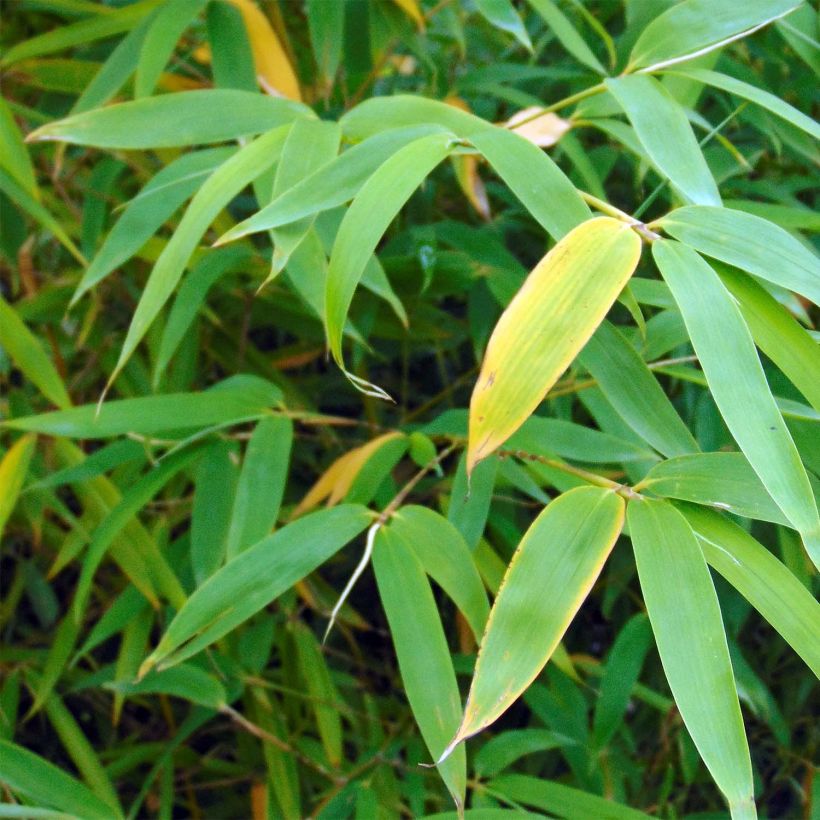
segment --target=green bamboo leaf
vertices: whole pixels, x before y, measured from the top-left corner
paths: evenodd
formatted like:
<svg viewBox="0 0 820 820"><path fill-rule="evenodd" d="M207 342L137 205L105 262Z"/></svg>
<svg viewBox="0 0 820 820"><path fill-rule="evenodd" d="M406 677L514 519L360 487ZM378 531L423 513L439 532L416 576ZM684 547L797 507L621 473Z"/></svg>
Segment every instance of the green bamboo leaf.
<svg viewBox="0 0 820 820"><path fill-rule="evenodd" d="M303 119L294 123L283 147L281 161L277 166L273 189L274 200L314 172L324 167L337 156L342 132L338 124L324 121ZM265 283L277 276L285 267L289 259L313 225L315 217L307 217L272 230L274 248L271 271ZM328 185L325 179L323 185Z"/></svg>
<svg viewBox="0 0 820 820"><path fill-rule="evenodd" d="M575 26L552 0L528 0L529 3L543 19L565 49L580 62L603 76L607 73L605 69L578 31Z"/></svg>
<svg viewBox="0 0 820 820"><path fill-rule="evenodd" d="M74 717L61 699L55 694L51 694L46 701L44 710L54 730L83 779L98 797L108 805L114 816L122 816L123 812L114 785L91 744Z"/></svg>
<svg viewBox="0 0 820 820"><path fill-rule="evenodd" d="M54 236L79 263L83 265L87 264L84 256L57 219L45 208L5 170L0 166L0 191Z"/></svg>
<svg viewBox="0 0 820 820"><path fill-rule="evenodd" d="M73 305L89 290L134 255L180 206L200 188L210 174L236 153L234 148L222 147L187 153L174 160L156 174L128 204L113 228L109 231L101 247L85 272L72 298Z"/></svg>
<svg viewBox="0 0 820 820"><path fill-rule="evenodd" d="M64 409L71 406L71 402L62 379L39 341L20 318L16 311L0 295L0 345L20 370L40 391L48 399L58 407Z"/></svg>
<svg viewBox="0 0 820 820"><path fill-rule="evenodd" d="M112 820L112 807L102 800L86 786L46 760L21 746L5 740L0 740L0 780L13 792L42 805L54 808L88 820ZM122 817L121 813L114 812L114 817ZM27 812L24 816L34 816Z"/></svg>
<svg viewBox="0 0 820 820"><path fill-rule="evenodd" d="M149 637L155 620L155 614L150 607L138 605L132 616L124 626L114 670L114 681L128 681L133 680L145 655ZM125 694L121 692L115 692L112 710L112 721L115 725L119 724L126 698ZM80 656L79 651L75 658Z"/></svg>
<svg viewBox="0 0 820 820"><path fill-rule="evenodd" d="M491 456L478 464L468 478L466 452L459 460L453 481L447 513L447 518L461 534L470 550L475 550L484 531L490 509L499 463L498 457Z"/></svg>
<svg viewBox="0 0 820 820"><path fill-rule="evenodd" d="M816 565L820 566L820 520L811 487L797 450L770 391L749 331L733 298L712 269L694 250L678 242L660 240L653 243L653 256L680 309L711 392L727 426L772 498L801 535L808 551Z"/></svg>
<svg viewBox="0 0 820 820"><path fill-rule="evenodd" d="M521 774L509 774L494 779L487 785L490 791L515 802L534 807L547 812L552 816L574 820L647 820L648 815L615 802L563 784Z"/></svg>
<svg viewBox="0 0 820 820"><path fill-rule="evenodd" d="M340 367L345 368L341 346L342 332L355 290L370 257L390 223L413 192L424 179L451 151L453 139L451 135L444 133L424 137L396 151L364 184L344 217L335 241L328 271L326 294L326 330L331 353Z"/></svg>
<svg viewBox="0 0 820 820"><path fill-rule="evenodd" d="M340 62L344 38L339 33L343 31L345 11L344 5L339 3L328 3L323 0L307 0L306 12L310 39L321 80L321 88L325 97L330 93Z"/></svg>
<svg viewBox="0 0 820 820"><path fill-rule="evenodd" d="M195 582L200 585L218 569L225 559L228 533L237 483L238 473L235 462L235 447L229 442L219 441L207 449L196 469L195 488L191 516L190 537L190 558Z"/></svg>
<svg viewBox="0 0 820 820"><path fill-rule="evenodd" d="M820 263L815 255L786 231L769 221L751 214L724 208L691 206L674 210L655 224L673 237L703 253L775 284L805 296L816 304L820 304Z"/></svg>
<svg viewBox="0 0 820 820"><path fill-rule="evenodd" d="M575 740L545 729L527 728L502 732L489 739L474 756L473 763L475 774L483 779L497 775L524 756L574 744Z"/></svg>
<svg viewBox="0 0 820 820"><path fill-rule="evenodd" d="M730 0L686 0L669 9L657 17L642 31L631 52L629 63L631 68L649 67L650 71L695 57L745 36L794 10L800 4L794 0L751 0L741 3Z"/></svg>
<svg viewBox="0 0 820 820"><path fill-rule="evenodd" d="M207 228L225 206L247 185L262 174L278 160L285 140L290 129L290 125L277 128L259 137L242 148L210 175L195 195L173 235L163 250L150 275L133 316L114 371L109 378L108 387L112 384L129 359L181 279L192 254Z"/></svg>
<svg viewBox="0 0 820 820"><path fill-rule="evenodd" d="M101 405L85 405L71 409L3 421L2 425L11 428L73 438L104 438L132 433L147 435L176 430L186 430L249 420L266 415L270 407L281 400L281 392L271 383L254 376L235 376L201 393L178 393L112 401Z"/></svg>
<svg viewBox="0 0 820 820"><path fill-rule="evenodd" d="M391 536L415 554L426 572L449 596L464 615L478 642L483 634L489 612L487 596L473 557L462 536L452 523L436 512L424 507L412 505L400 508L391 519L390 532Z"/></svg>
<svg viewBox="0 0 820 820"><path fill-rule="evenodd" d="M193 664L182 664L176 667L159 671L153 670L138 681L113 682L105 684L106 689L129 696L143 694L163 694L181 698L193 703L217 710L226 704L227 698L224 687L216 677Z"/></svg>
<svg viewBox="0 0 820 820"><path fill-rule="evenodd" d="M527 49L532 53L533 47L527 31L521 18L510 0L475 0L475 5L480 14L493 26L511 34Z"/></svg>
<svg viewBox="0 0 820 820"><path fill-rule="evenodd" d="M37 439L35 434L29 434L21 437L6 451L0 460L0 537L14 508L25 481L31 460L34 453Z"/></svg>
<svg viewBox="0 0 820 820"><path fill-rule="evenodd" d="M285 417L273 417L260 421L256 426L247 446L237 487L227 540L227 554L230 559L267 536L276 524L288 476L293 438L293 423Z"/></svg>
<svg viewBox="0 0 820 820"><path fill-rule="evenodd" d="M28 135L27 141L52 140L111 149L140 149L184 146L220 142L270 131L311 113L302 103L233 89L208 89L172 93L113 105L81 113L44 125Z"/></svg>
<svg viewBox="0 0 820 820"><path fill-rule="evenodd" d="M485 123L483 128L470 134L468 139L476 147L537 222L557 241L592 216L588 207L581 198L573 184L547 154L530 141L520 136L515 131Z"/></svg>
<svg viewBox="0 0 820 820"><path fill-rule="evenodd" d="M679 76L723 90L761 106L795 126L816 139L820 139L820 125L810 117L804 114L775 95L756 86L742 81L728 75L702 68L692 68L688 69L679 69L669 72L672 76Z"/></svg>
<svg viewBox="0 0 820 820"><path fill-rule="evenodd" d="M717 186L702 153L683 108L657 79L647 76L626 76L605 81L606 87L622 107L653 163L684 197L695 204L720 206L721 201Z"/></svg>
<svg viewBox="0 0 820 820"><path fill-rule="evenodd" d="M682 505L681 509L698 538L706 560L758 610L804 660L816 675L820 676L820 642L819 637L820 605L803 584L767 549L741 527L717 513L690 505Z"/></svg>
<svg viewBox="0 0 820 820"><path fill-rule="evenodd" d="M297 621L293 625L293 634L298 664L308 693L316 720L319 735L328 760L335 769L341 764L343 738L341 718L338 705L343 702L337 689L333 682L319 643L311 630L302 623Z"/></svg>
<svg viewBox="0 0 820 820"><path fill-rule="evenodd" d="M25 719L29 719L40 711L51 695L65 670L76 643L79 631L79 625L70 613L65 615L50 637L50 645L46 657L41 666L41 674L32 687L32 701Z"/></svg>
<svg viewBox="0 0 820 820"><path fill-rule="evenodd" d="M801 392L815 409L820 413L820 348L817 343L776 299L750 277L723 266L715 267L723 283L737 300L744 319L757 345L782 371Z"/></svg>
<svg viewBox="0 0 820 820"><path fill-rule="evenodd" d="M143 0L105 14L101 13L87 19L78 21L69 25L57 28L19 43L8 50L0 61L0 65L9 65L24 59L52 54L79 45L114 36L128 31L160 4L163 0Z"/></svg>
<svg viewBox="0 0 820 820"><path fill-rule="evenodd" d="M449 650L437 608L424 569L413 551L392 534L392 525L377 530L372 560L381 602L386 614L406 694L425 743L433 759L438 759L459 723L461 700ZM462 747L446 761L438 763L438 770L459 809L463 807L466 788L466 756Z"/></svg>
<svg viewBox="0 0 820 820"><path fill-rule="evenodd" d="M352 199L367 180L383 163L399 150L425 136L443 132L437 125L426 126L410 125L369 136L361 143L350 148L286 190L252 216L240 223L220 237L216 244L220 245L237 239L248 234L283 226L305 217L339 206Z"/></svg>
<svg viewBox="0 0 820 820"><path fill-rule="evenodd" d="M204 303L211 288L219 279L227 274L246 269L253 256L251 250L243 245L207 253L191 270L180 286L164 326L153 375L154 388L157 388L168 368L174 355L188 333Z"/></svg>
<svg viewBox="0 0 820 820"><path fill-rule="evenodd" d="M35 200L39 200L39 191L37 187L33 165L14 117L5 100L0 97L0 167L4 168L13 179Z"/></svg>
<svg viewBox="0 0 820 820"><path fill-rule="evenodd" d="M580 353L579 360L598 383L600 389L627 425L649 444L667 457L698 451L698 445L653 374L631 344L613 324L604 321Z"/></svg>
<svg viewBox="0 0 820 820"><path fill-rule="evenodd" d="M683 515L667 502L643 499L630 502L627 514L641 588L665 673L682 718L705 764L729 803L733 819L755 817L751 762L718 600L710 574L694 533Z"/></svg>
<svg viewBox="0 0 820 820"><path fill-rule="evenodd" d="M628 620L620 630L607 656L603 674L600 682L598 696L593 717L593 736L595 745L600 749L605 747L609 744L622 722L635 685L638 679L651 642L651 630L645 614L639 613Z"/></svg>
<svg viewBox="0 0 820 820"><path fill-rule="evenodd" d="M94 77L85 87L70 110L72 114L78 114L102 106L115 96L133 74L146 33L156 12L151 10L121 39Z"/></svg>
<svg viewBox="0 0 820 820"><path fill-rule="evenodd" d="M222 88L230 88L256 92L258 87L252 49L248 37L248 33L239 7L229 2L209 2L206 12L206 19L209 43L211 48L211 70L215 86Z"/></svg>
<svg viewBox="0 0 820 820"><path fill-rule="evenodd" d="M530 684L548 661L575 614L588 594L621 530L624 512L623 500L610 490L597 487L580 487L565 493L549 504L530 527L514 554L495 602L481 644L475 671L462 722L444 755L448 754L463 740L477 733L497 719Z"/></svg>
<svg viewBox="0 0 820 820"><path fill-rule="evenodd" d="M304 516L260 541L220 569L190 596L171 622L157 647L143 664L142 673L159 664L164 669L192 656L230 631L267 605L330 557L365 528L372 515L366 508L355 505L340 505Z"/></svg>
<svg viewBox="0 0 820 820"><path fill-rule="evenodd" d="M178 40L204 7L208 0L171 0L162 5L153 17L145 34L136 67L134 90L135 99L152 94L165 66L171 58Z"/></svg>
<svg viewBox="0 0 820 820"><path fill-rule="evenodd" d="M673 498L710 506L744 517L789 525L789 521L772 499L758 476L742 453L717 452L681 456L670 459L654 466L636 487L662 497Z"/></svg>
<svg viewBox="0 0 820 820"><path fill-rule="evenodd" d="M80 577L77 583L73 606L74 617L78 624L82 621L96 571L113 542L131 519L176 475L200 454L197 448L190 448L167 457L157 466L150 469L147 473L137 480L124 492L120 501L102 521L95 531L91 542L83 559ZM185 598L181 585L177 584L177 588L171 600L177 603ZM154 569L149 567L149 573Z"/></svg>

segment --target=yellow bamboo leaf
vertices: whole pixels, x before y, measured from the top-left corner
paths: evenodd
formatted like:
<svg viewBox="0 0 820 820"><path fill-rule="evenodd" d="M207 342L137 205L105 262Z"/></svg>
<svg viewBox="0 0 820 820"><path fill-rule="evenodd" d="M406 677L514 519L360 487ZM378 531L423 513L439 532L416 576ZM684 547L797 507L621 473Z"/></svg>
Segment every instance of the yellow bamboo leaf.
<svg viewBox="0 0 820 820"><path fill-rule="evenodd" d="M7 451L0 461L0 536L16 502L26 477L36 442L36 434L31 433L22 437Z"/></svg>
<svg viewBox="0 0 820 820"><path fill-rule="evenodd" d="M250 0L229 0L232 4L238 8L241 13L251 47L258 82L266 92L274 96L281 96L301 101L302 97L297 77L288 57L284 47L264 13Z"/></svg>
<svg viewBox="0 0 820 820"><path fill-rule="evenodd" d="M418 0L393 0L393 2L415 22L420 31L425 31L425 19L420 7Z"/></svg>
<svg viewBox="0 0 820 820"><path fill-rule="evenodd" d="M515 114L503 125L538 146L544 148L549 147L557 143L560 139L571 127L571 123L551 112L538 115L543 109L536 107L529 107Z"/></svg>
<svg viewBox="0 0 820 820"><path fill-rule="evenodd" d="M494 451L530 416L552 386L593 334L637 266L641 250L641 240L628 224L610 217L597 217L581 224L560 240L532 271L497 323L489 342L478 380L473 391L470 408L467 469L471 471L477 462Z"/></svg>
<svg viewBox="0 0 820 820"><path fill-rule="evenodd" d="M403 433L391 432L378 437L369 442L342 455L334 461L311 488L295 509L292 517L297 517L312 509L327 499L327 506L332 506L344 499L356 478L366 463L383 445L392 440L403 437Z"/></svg>
<svg viewBox="0 0 820 820"><path fill-rule="evenodd" d="M492 217L485 186L478 172L478 157L473 155L464 155L462 156L455 156L451 158L458 183L470 203L481 217L489 221Z"/></svg>

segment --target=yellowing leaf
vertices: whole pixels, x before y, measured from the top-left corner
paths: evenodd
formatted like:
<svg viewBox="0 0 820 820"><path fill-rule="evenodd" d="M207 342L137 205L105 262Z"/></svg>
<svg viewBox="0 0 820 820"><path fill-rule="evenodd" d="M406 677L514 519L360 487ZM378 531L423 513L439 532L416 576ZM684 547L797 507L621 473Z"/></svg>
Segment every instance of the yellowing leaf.
<svg viewBox="0 0 820 820"><path fill-rule="evenodd" d="M393 0L394 4L407 14L416 24L421 32L425 30L425 20L420 7L418 0Z"/></svg>
<svg viewBox="0 0 820 820"><path fill-rule="evenodd" d="M462 156L455 156L451 158L458 183L470 203L481 217L486 220L490 220L492 216L485 186L478 172L478 158L472 154Z"/></svg>
<svg viewBox="0 0 820 820"><path fill-rule="evenodd" d="M641 250L641 239L627 224L609 217L598 217L583 223L566 235L536 266L499 320L489 341L483 365L471 399L469 427L468 471L503 443L531 414L599 325L637 266Z"/></svg>
<svg viewBox="0 0 820 820"><path fill-rule="evenodd" d="M248 34L258 81L266 92L274 96L281 96L301 102L302 98L297 77L284 48L264 13L250 0L229 0L240 11Z"/></svg>
<svg viewBox="0 0 820 820"><path fill-rule="evenodd" d="M536 117L543 109L534 106L522 110L513 115L505 124L505 126L541 148L549 147L557 143L560 139L571 127L571 123L551 112L544 113Z"/></svg>
<svg viewBox="0 0 820 820"><path fill-rule="evenodd" d="M36 435L32 433L21 437L5 454L0 462L0 535L14 507L26 477L36 442Z"/></svg>
<svg viewBox="0 0 820 820"><path fill-rule="evenodd" d="M369 442L342 455L333 462L308 492L294 510L292 517L297 517L312 509L327 498L327 506L334 506L346 496L357 476L370 457L389 441L402 437L400 432L391 432L378 437Z"/></svg>

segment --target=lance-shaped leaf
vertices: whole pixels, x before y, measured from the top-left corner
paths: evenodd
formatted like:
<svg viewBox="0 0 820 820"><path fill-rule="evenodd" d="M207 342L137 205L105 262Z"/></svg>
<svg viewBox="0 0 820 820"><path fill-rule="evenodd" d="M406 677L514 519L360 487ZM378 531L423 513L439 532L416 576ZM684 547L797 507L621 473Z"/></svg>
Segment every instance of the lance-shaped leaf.
<svg viewBox="0 0 820 820"><path fill-rule="evenodd" d="M105 438L131 433L151 435L165 431L179 431L250 420L264 415L271 406L281 400L281 392L269 382L254 376L235 376L201 393L178 393L119 400L105 403L101 407L91 404L64 410L2 421L2 425L10 428L72 438Z"/></svg>
<svg viewBox="0 0 820 820"><path fill-rule="evenodd" d="M633 47L630 57L630 67L637 68L650 66L654 69L695 57L748 34L794 10L800 4L795 0L748 0L744 2L733 0L686 0L669 9L654 19L643 31Z"/></svg>
<svg viewBox="0 0 820 820"><path fill-rule="evenodd" d="M372 253L392 220L424 178L451 152L453 136L445 133L424 137L400 149L379 168L362 187L346 214L338 231L331 256L326 287L326 328L329 346L336 362L344 367L341 346L342 332L354 293Z"/></svg>
<svg viewBox="0 0 820 820"><path fill-rule="evenodd" d="M0 459L0 537L10 515L13 510L26 478L36 443L36 434L27 434L16 441Z"/></svg>
<svg viewBox="0 0 820 820"><path fill-rule="evenodd" d="M0 346L27 378L40 390L43 395L60 408L70 408L71 402L63 382L53 363L44 350L41 343L25 324L14 309L0 295Z"/></svg>
<svg viewBox="0 0 820 820"><path fill-rule="evenodd" d="M378 529L376 534L373 565L380 596L388 621L406 694L430 754L435 760L439 757L460 721L461 700L449 650L433 594L423 568L413 551L392 533L392 525ZM466 785L466 757L463 747L448 759L438 764L439 771L457 805L463 807Z"/></svg>
<svg viewBox="0 0 820 820"><path fill-rule="evenodd" d="M624 110L647 153L655 165L689 201L700 205L720 205L720 195L683 108L657 79L647 76L627 76L605 81L608 89Z"/></svg>
<svg viewBox="0 0 820 820"><path fill-rule="evenodd" d="M567 51L579 61L598 73L603 75L607 73L603 66L579 32L574 23L570 21L557 5L551 0L528 0L529 3L543 19L551 31Z"/></svg>
<svg viewBox="0 0 820 820"><path fill-rule="evenodd" d="M498 718L535 679L549 659L595 581L623 526L624 504L622 498L610 490L597 487L580 487L569 491L550 503L530 527L513 556L492 609L481 644L475 671L462 722L445 755L454 749L458 743L480 731Z"/></svg>
<svg viewBox="0 0 820 820"><path fill-rule="evenodd" d="M751 336L734 299L714 271L694 250L678 242L660 240L653 243L654 258L681 311L694 348L718 408L730 431L770 495L801 535L813 561L820 567L820 520L812 489L798 452L771 393Z"/></svg>
<svg viewBox="0 0 820 820"><path fill-rule="evenodd" d="M489 612L486 592L473 557L463 537L453 524L438 513L425 507L411 505L400 509L392 518L390 528L391 537L396 538L415 553L427 574L443 589L465 616L477 640L481 638Z"/></svg>
<svg viewBox="0 0 820 820"><path fill-rule="evenodd" d="M628 521L635 554L641 588L665 673L682 718L707 768L730 804L733 818L754 817L751 762L717 595L707 565L691 527L681 513L668 502L643 499L629 503Z"/></svg>
<svg viewBox="0 0 820 820"><path fill-rule="evenodd" d="M159 664L168 667L189 658L230 631L267 605L325 561L365 528L372 515L366 508L356 505L342 505L329 510L323 510L301 518L260 541L239 555L215 573L191 595L175 616L157 647L142 666L141 674Z"/></svg>
<svg viewBox="0 0 820 820"><path fill-rule="evenodd" d="M820 348L815 340L767 290L748 276L724 266L715 265L723 283L737 300L744 319L757 345L783 372L803 394L816 411L820 412Z"/></svg>
<svg viewBox="0 0 820 820"><path fill-rule="evenodd" d="M600 217L585 222L566 235L536 266L499 320L489 341L482 368L471 399L468 456L468 471L505 441L527 419L599 325L636 267L641 252L641 239L626 223L607 217Z"/></svg>
<svg viewBox="0 0 820 820"><path fill-rule="evenodd" d="M648 443L664 455L673 456L697 451L698 446L685 424L653 374L631 344L615 326L605 320L580 353L580 361L598 383L604 395L615 408L624 421Z"/></svg>
<svg viewBox="0 0 820 820"><path fill-rule="evenodd" d="M118 221L107 235L102 246L86 270L72 299L72 305L86 292L134 255L177 209L185 200L192 196L214 170L231 157L236 150L227 146L184 154L170 163L157 173L126 206Z"/></svg>
<svg viewBox="0 0 820 820"><path fill-rule="evenodd" d="M0 98L0 164L33 199L39 200L39 192L31 159L23 142L22 136L12 113L5 100Z"/></svg>
<svg viewBox="0 0 820 820"><path fill-rule="evenodd" d="M691 68L687 69L677 69L669 73L674 76L678 76L697 81L725 91L761 106L795 126L803 130L815 139L820 139L820 125L810 117L804 114L775 95L756 86L742 81L728 75L702 68Z"/></svg>
<svg viewBox="0 0 820 820"><path fill-rule="evenodd" d="M43 126L28 135L27 141L52 140L104 148L139 149L182 146L213 143L261 133L291 122L298 117L310 116L311 112L301 103L244 91L225 89L210 89L173 93L117 104L71 116Z"/></svg>
<svg viewBox="0 0 820 820"><path fill-rule="evenodd" d="M741 527L718 513L687 504L681 509L698 538L706 560L713 567L749 601L804 660L816 675L820 677L820 604L798 578L766 548Z"/></svg>
<svg viewBox="0 0 820 820"><path fill-rule="evenodd" d="M181 221L153 268L133 316L115 368L109 379L109 387L127 362L153 321L175 289L199 240L219 213L243 188L266 171L279 157L290 126L283 126L261 136L243 148L212 173L193 198Z"/></svg>
<svg viewBox="0 0 820 820"><path fill-rule="evenodd" d="M655 224L673 237L703 253L760 277L765 280L798 293L820 305L820 262L814 254L786 231L768 220L751 214L726 208L690 206L674 210Z"/></svg>
<svg viewBox="0 0 820 820"><path fill-rule="evenodd" d="M528 50L532 51L532 45L527 31L521 18L510 0L475 0L475 5L479 12L494 26L513 35Z"/></svg>
<svg viewBox="0 0 820 820"><path fill-rule="evenodd" d="M338 206L352 199L366 181L385 161L402 148L424 136L444 131L437 125L412 125L375 134L349 149L282 192L260 210L221 236L216 244L221 245L251 233L259 232L291 223L297 220Z"/></svg>

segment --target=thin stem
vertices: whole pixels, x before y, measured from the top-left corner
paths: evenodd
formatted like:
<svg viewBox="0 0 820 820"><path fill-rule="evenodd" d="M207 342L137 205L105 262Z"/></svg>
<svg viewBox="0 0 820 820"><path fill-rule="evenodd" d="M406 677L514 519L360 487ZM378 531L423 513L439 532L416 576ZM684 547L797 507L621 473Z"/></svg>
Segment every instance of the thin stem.
<svg viewBox="0 0 820 820"><path fill-rule="evenodd" d="M596 85L562 99L551 105L540 109L533 114L515 123L509 130L514 130L539 118L547 114L560 110L589 97L602 93L606 88L605 84L601 83Z"/></svg>

